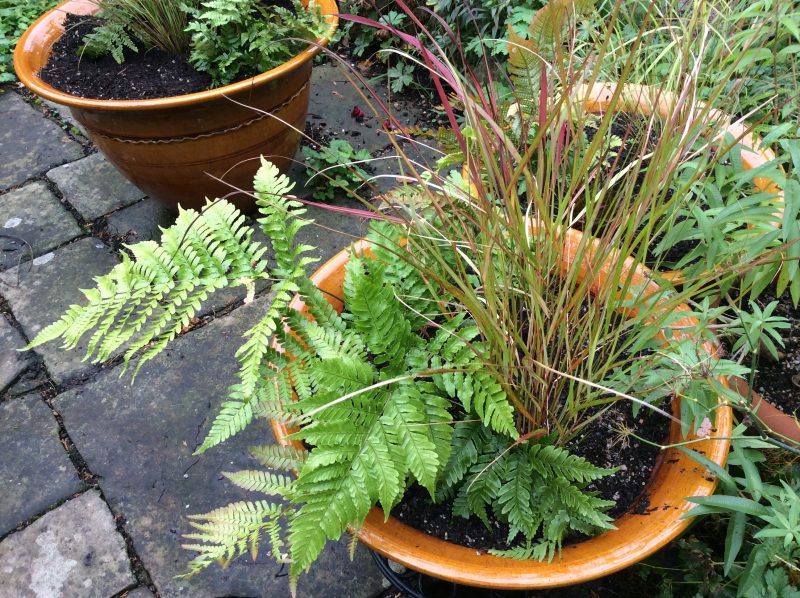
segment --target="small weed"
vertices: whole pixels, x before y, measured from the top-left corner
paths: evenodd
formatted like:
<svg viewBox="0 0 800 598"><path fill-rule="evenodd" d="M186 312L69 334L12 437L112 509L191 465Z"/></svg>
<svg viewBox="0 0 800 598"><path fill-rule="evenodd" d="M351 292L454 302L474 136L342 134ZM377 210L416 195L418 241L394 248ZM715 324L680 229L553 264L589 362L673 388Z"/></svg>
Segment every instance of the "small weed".
<svg viewBox="0 0 800 598"><path fill-rule="evenodd" d="M323 147L318 150L306 147L302 149L306 159L306 173L310 178L308 185L314 199L326 201L333 199L340 190L350 196L355 196L355 191L366 179L368 175L358 162L370 160L372 157L368 150L355 150L349 142L337 139L332 141L328 147Z"/></svg>

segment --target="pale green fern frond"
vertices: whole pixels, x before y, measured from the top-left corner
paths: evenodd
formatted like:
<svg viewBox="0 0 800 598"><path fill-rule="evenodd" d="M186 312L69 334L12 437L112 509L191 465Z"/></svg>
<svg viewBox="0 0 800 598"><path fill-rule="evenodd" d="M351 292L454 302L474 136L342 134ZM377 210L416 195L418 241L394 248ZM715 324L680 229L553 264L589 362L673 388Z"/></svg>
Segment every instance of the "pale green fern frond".
<svg viewBox="0 0 800 598"><path fill-rule="evenodd" d="M273 469L289 471L295 470L299 470L302 465L305 461L308 455L307 451L292 446L284 445L270 444L250 447L249 452L264 466Z"/></svg>
<svg viewBox="0 0 800 598"><path fill-rule="evenodd" d="M88 302L82 306L73 305L59 321L43 330L30 344L30 348L61 337L66 348L74 348L87 333L91 333L85 358L96 362L105 360L122 347L127 345L123 363L128 364L142 347L148 349L138 358L137 371L147 361L154 357L191 322L210 292L226 286L249 285L266 276L266 265L261 259L266 248L251 239L251 233L235 206L223 200L213 204L209 202L200 214L193 210L180 210L176 223L163 231L160 243L149 241L129 246L132 258L127 256L108 274L95 279L97 286L84 292Z"/></svg>
<svg viewBox="0 0 800 598"><path fill-rule="evenodd" d="M277 411L291 400L291 388L285 367L286 359L271 346L272 337L280 327L292 297L299 289L298 282L306 277L305 267L316 260L303 255L310 247L295 243L296 234L308 221L302 218L305 208L289 194L295 185L271 163L261 157L261 166L255 175L254 187L260 214L258 222L270 241L275 263L268 276L279 281L273 286L272 301L266 315L243 335L246 340L235 354L240 366L238 373L239 383L234 386L197 453L201 453L240 432L250 423L258 412Z"/></svg>
<svg viewBox="0 0 800 598"><path fill-rule="evenodd" d="M194 454L200 454L244 430L256 417L265 413L280 413L285 411L283 405L285 401L291 401L292 391L287 369L281 368L275 369L268 364L259 366L259 375L254 376L256 383L246 389L240 383L230 388L228 398L224 401L203 442L196 450ZM271 358L274 363L281 364L284 357L273 349L267 347L262 354L266 357Z"/></svg>
<svg viewBox="0 0 800 598"><path fill-rule="evenodd" d="M273 554L281 555L282 540L278 528L281 519L291 513L284 506L263 501L233 503L205 514L188 516L192 521L191 525L196 531L182 537L196 542L182 545L185 548L199 553L189 564L189 571L185 576L191 576L215 562L224 564L248 552L255 561L262 535L265 531L271 545Z"/></svg>
<svg viewBox="0 0 800 598"><path fill-rule="evenodd" d="M237 486L243 489L260 493L272 496L285 496L290 490L293 481L287 476L260 470L243 470L236 472L223 472L224 476Z"/></svg>

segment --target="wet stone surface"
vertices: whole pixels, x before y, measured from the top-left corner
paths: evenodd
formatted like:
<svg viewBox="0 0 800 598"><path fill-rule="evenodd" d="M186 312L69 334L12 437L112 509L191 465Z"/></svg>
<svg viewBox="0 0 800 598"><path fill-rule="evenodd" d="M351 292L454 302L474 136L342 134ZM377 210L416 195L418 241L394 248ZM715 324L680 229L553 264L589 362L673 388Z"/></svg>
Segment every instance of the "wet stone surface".
<svg viewBox="0 0 800 598"><path fill-rule="evenodd" d="M31 361L30 356L18 351L26 345L26 341L4 316L0 313L0 397L8 389L29 366Z"/></svg>
<svg viewBox="0 0 800 598"><path fill-rule="evenodd" d="M43 182L37 181L11 191L4 195L0 201L0 254L0 268L8 268L41 255L46 252L81 235L83 231L72 216Z"/></svg>
<svg viewBox="0 0 800 598"><path fill-rule="evenodd" d="M353 80L353 75L340 66L322 65L314 69L312 76L312 92L310 97L308 123L314 137L319 138L328 143L333 139L343 139L352 145L355 150L367 149L376 160L370 162L368 169L372 177L378 177L370 183L382 193L397 185L394 176L384 177L380 175L395 175L408 169L396 158L397 152L388 131L406 136L416 133L415 128L425 129L432 116L426 106L413 104L407 100L394 97L378 84L377 98L373 97L364 85ZM438 157L437 153L422 146L401 139L395 135L395 141L402 144L405 153L415 162L431 164ZM305 187L307 176L303 164L295 164L290 175L299 183L295 193L299 195L307 194ZM353 111L356 107L363 113L363 117L356 118ZM303 162L303 148L298 153L297 160ZM359 194L366 194L370 188L366 187L359 190ZM390 123L388 119L389 112L394 116Z"/></svg>
<svg viewBox="0 0 800 598"><path fill-rule="evenodd" d="M70 127L75 129L71 132L80 134L84 138L89 138L83 126L74 117L68 107L51 101L45 100L44 102L46 106L55 111L61 119L67 123Z"/></svg>
<svg viewBox="0 0 800 598"><path fill-rule="evenodd" d="M86 300L79 289L94 287L93 278L107 273L119 261L99 239L85 238L0 274L0 292L8 302L12 312L30 340L43 328L58 319L71 304L82 303ZM92 365L81 361L85 350L85 343L81 343L75 350L65 351L55 341L36 348L36 352L43 357L47 370L56 382L63 382L95 369Z"/></svg>
<svg viewBox="0 0 800 598"><path fill-rule="evenodd" d="M26 103L21 96L7 88L0 90L0 191L24 182L41 174L54 166L78 159L83 156L83 149L54 123L44 118L42 114Z"/></svg>
<svg viewBox="0 0 800 598"><path fill-rule="evenodd" d="M131 204L143 198L145 194L126 179L100 154L96 153L85 158L62 166L49 171L46 176L56 184L66 200L78 211L85 220L89 221L120 208Z"/></svg>
<svg viewBox="0 0 800 598"><path fill-rule="evenodd" d="M232 562L226 570L214 566L189 579L174 579L185 571L192 554L181 548L182 534L191 532L187 515L207 512L230 502L261 498L233 486L219 473L258 466L246 453L247 446L274 442L267 423L259 420L238 436L198 457L192 454L207 433L230 384L234 383L235 355L243 332L262 316L269 300L266 296L179 338L168 351L143 367L132 386L128 376L119 379L117 371L111 371L94 382L56 397L55 403L78 450L101 481L103 491L113 509L123 515L137 551L162 597L271 596L288 595L288 582L269 555L268 545L263 546L256 564L247 557ZM350 563L344 543L330 546L300 583L300 595L363 597L375 596L380 590L380 577L365 551L358 549L355 563Z"/></svg>
<svg viewBox="0 0 800 598"><path fill-rule="evenodd" d="M146 587L140 587L129 591L125 594L124 598L154 598L154 594Z"/></svg>
<svg viewBox="0 0 800 598"><path fill-rule="evenodd" d="M83 487L75 469L59 439L57 422L51 411L36 393L0 403L0 486L0 537L16 528L20 523L43 513L55 504L68 498Z"/></svg>
<svg viewBox="0 0 800 598"><path fill-rule="evenodd" d="M96 490L91 490L55 509L23 530L9 536L0 543L0 598L31 598L60 597L107 598L135 584L136 580L131 572L123 539L116 531L112 514Z"/></svg>
<svg viewBox="0 0 800 598"><path fill-rule="evenodd" d="M110 214L107 219L106 231L110 234L116 236L123 242L128 244L151 240L159 240L161 236L160 227L166 228L174 224L175 214L167 206L151 198L147 198L135 204Z"/></svg>

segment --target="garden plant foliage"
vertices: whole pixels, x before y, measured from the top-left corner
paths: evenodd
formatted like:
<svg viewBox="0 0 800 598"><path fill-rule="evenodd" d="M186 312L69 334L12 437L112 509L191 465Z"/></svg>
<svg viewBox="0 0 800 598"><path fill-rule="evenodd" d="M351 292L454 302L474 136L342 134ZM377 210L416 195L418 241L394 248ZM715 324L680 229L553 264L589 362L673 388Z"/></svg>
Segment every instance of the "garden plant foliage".
<svg viewBox="0 0 800 598"><path fill-rule="evenodd" d="M276 5L268 6L258 0L97 0L105 22L84 38L84 52L91 56L111 54L118 63L124 62L126 50L136 52L156 48L176 54L190 50L190 61L197 70L210 75L214 86L220 86L265 72L287 61L321 37L327 26L313 0L306 9L299 0L291 0L291 9Z"/></svg>
<svg viewBox="0 0 800 598"><path fill-rule="evenodd" d="M15 81L12 60L13 51L19 38L33 21L40 16L43 12L56 4L56 0L0 0L0 84Z"/></svg>
<svg viewBox="0 0 800 598"><path fill-rule="evenodd" d="M233 437L260 416L293 428L292 445L252 447L251 453L264 468L224 474L233 484L266 496L193 516L191 571L256 550L266 540L275 559L289 562L292 582L316 560L327 541L358 530L373 506L388 514L412 483L425 488L433 501L452 500L454 515L507 524L508 542L493 553L516 558L554 559L570 534L593 534L614 527L591 483L613 473L569 452L565 446L615 402L629 400L636 415L648 409L669 417L666 401L677 399L683 436L709 434L720 398L752 417L748 402L719 378L754 375L757 354L778 355L785 323L755 301L769 285L800 299L797 132L787 108L794 70L797 11L772 0L714 8L710 3L580 2L555 1L520 25L502 1L491 30L509 30L508 78L494 88L489 60L485 78L427 51L441 33L422 32L413 48L435 81L448 83L438 98L451 126L438 137L448 144L436 167L415 175L414 183L388 195L369 232L370 251L353 247L345 272L341 314L308 278L311 248L298 243L298 231L309 223L288 179L264 161L254 183L266 246L253 240L238 211L222 199L181 215L160 241L130 246L131 254L59 321L42 331L31 346L59 338L72 347L89 334L88 357L100 361L125 345L125 362L150 360L189 323L210 290L243 284L251 301L258 281L273 282L274 299L238 350L239 376L197 453ZM723 483L718 496L693 498L696 514L727 525L723 551L714 563L713 548L685 539L684 545L709 559L685 559L681 583L730 596L797 596L800 507L795 469L766 467L766 443L737 429L728 469L682 446ZM678 97L668 114L629 120L625 133L610 133L614 111L587 116L570 97L575 88L605 80L655 84ZM711 108L736 96L736 118L753 117L767 144L782 150L775 161L747 172L741 165L742 140L720 135ZM418 22L421 5L383 14L361 46L396 44L387 31ZM453 11L477 26L487 18L448 1L431 1L439 11ZM717 352L712 328L731 338L731 355ZM356 180L331 169L330 179L355 194ZM782 195L753 188L758 176L778 182ZM320 152L309 157L336 168L348 158ZM306 314L288 308L295 293L305 302ZM675 260L669 251L682 243L690 248ZM667 573L661 573L665 596L673 590ZM651 268L623 268L626 257ZM566 246L575 252L570 264L562 260ZM396 81L409 74L394 64ZM586 233L572 246L576 226Z"/></svg>

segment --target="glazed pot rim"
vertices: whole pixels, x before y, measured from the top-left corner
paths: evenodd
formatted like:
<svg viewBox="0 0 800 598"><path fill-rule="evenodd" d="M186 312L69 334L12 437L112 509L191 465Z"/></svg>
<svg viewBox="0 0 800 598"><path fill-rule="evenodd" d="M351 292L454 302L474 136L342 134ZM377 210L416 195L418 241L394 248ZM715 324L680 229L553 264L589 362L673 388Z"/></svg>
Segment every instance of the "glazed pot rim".
<svg viewBox="0 0 800 598"><path fill-rule="evenodd" d="M732 377L731 382L732 387L745 399L750 395L750 406L753 411L753 415L761 426L767 428L777 440L800 447L800 421L790 414L783 412L749 385L748 381L739 377Z"/></svg>
<svg viewBox="0 0 800 598"><path fill-rule="evenodd" d="M564 547L561 555L550 563L518 560L496 556L445 541L406 525L390 516L385 523L382 509L373 507L358 534L359 540L377 552L416 571L462 584L499 589L529 589L567 586L602 577L629 566L654 553L685 530L691 522L682 518L694 505L685 500L687 496L709 496L715 491L717 480L687 454L671 447L662 453L663 457L648 487L654 508L643 515L627 513L615 520L618 529L600 534L580 543ZM369 242L362 240L339 252L312 275L312 282L324 291L329 301L338 309L340 293L334 292L343 277L344 266L352 253L368 251ZM722 404L715 414L715 438L701 439L691 446L719 465L724 466L729 448L732 425L732 409ZM271 425L279 444L298 444L286 438L289 431L283 423L272 420ZM625 263L636 268L635 276L644 275L656 286L653 272L627 256ZM570 231L576 237L565 242L565 254L575 252L581 233ZM682 439L679 425L672 421L669 438L672 443ZM295 296L289 306L301 311L305 308L300 296Z"/></svg>
<svg viewBox="0 0 800 598"><path fill-rule="evenodd" d="M328 30L307 48L282 64L256 76L213 89L181 95L139 100L106 100L85 98L61 91L47 84L31 66L28 59L33 42L32 37L35 32L43 32L43 36L54 43L63 32L63 22L67 14L92 14L99 8L90 0L67 0L42 14L23 34L16 45L13 58L15 71L20 81L35 94L59 104L87 109L112 111L153 110L181 107L230 97L278 79L295 70L314 58L330 40L338 25L338 9L335 0L316 0L322 14L328 21ZM49 30L54 28L61 32L55 38ZM52 44L47 49L48 55Z"/></svg>

